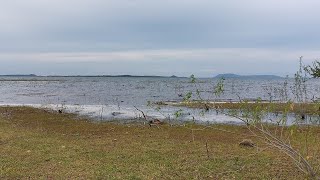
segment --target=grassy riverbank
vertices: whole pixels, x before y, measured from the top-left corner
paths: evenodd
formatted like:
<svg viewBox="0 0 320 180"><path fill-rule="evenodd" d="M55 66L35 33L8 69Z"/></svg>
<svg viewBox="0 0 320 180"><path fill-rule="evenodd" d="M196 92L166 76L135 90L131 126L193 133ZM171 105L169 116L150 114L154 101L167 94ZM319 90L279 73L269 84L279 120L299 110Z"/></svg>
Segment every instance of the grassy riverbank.
<svg viewBox="0 0 320 180"><path fill-rule="evenodd" d="M209 127L189 124L171 126L166 124L159 127L140 124L123 124L91 122L69 114L63 114L25 107L0 107L0 178L17 179L46 179L50 178L61 179L73 179L77 178L84 179L92 178L109 179L245 179L304 179L305 175L299 172L288 157L275 150L269 149L261 150L266 147L263 143L251 136L246 127L229 125L213 125ZM305 136L303 129L299 129L300 134L293 135L292 144L298 148L302 148L304 143L300 143ZM242 147L238 144L244 139L252 139L258 147ZM319 128L314 127L314 133L308 135L312 138L318 138L320 134ZM319 148L318 144L312 144L309 150Z"/></svg>

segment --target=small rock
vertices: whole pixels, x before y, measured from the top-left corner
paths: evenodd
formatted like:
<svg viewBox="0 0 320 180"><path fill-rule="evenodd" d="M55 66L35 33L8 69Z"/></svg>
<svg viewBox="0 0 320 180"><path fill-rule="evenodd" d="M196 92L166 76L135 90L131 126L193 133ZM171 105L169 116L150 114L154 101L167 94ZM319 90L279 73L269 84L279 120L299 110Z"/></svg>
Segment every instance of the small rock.
<svg viewBox="0 0 320 180"><path fill-rule="evenodd" d="M149 123L150 127L152 125L159 125L163 124L163 122L157 119L153 119L155 120L150 120Z"/></svg>
<svg viewBox="0 0 320 180"><path fill-rule="evenodd" d="M161 120L155 119L154 119L153 123L156 124L162 124L164 122L159 121Z"/></svg>
<svg viewBox="0 0 320 180"><path fill-rule="evenodd" d="M249 147L254 147L255 145L252 140L248 139L246 139L242 140L239 144L240 146Z"/></svg>

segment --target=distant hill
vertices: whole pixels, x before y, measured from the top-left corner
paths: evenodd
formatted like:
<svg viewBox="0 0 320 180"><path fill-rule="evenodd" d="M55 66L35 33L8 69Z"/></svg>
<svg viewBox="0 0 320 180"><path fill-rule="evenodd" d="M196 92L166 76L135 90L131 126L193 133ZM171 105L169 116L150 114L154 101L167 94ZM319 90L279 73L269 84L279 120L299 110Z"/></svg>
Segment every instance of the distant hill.
<svg viewBox="0 0 320 180"><path fill-rule="evenodd" d="M228 73L226 74L220 74L214 77L217 78L238 78L238 79L242 78L240 79L244 78L249 79L247 78L254 79L279 79L284 78L279 76L273 75L240 75Z"/></svg>
<svg viewBox="0 0 320 180"><path fill-rule="evenodd" d="M0 75L0 76L4 77L2 76L7 77L35 77L38 75L32 74L13 74L11 75Z"/></svg>

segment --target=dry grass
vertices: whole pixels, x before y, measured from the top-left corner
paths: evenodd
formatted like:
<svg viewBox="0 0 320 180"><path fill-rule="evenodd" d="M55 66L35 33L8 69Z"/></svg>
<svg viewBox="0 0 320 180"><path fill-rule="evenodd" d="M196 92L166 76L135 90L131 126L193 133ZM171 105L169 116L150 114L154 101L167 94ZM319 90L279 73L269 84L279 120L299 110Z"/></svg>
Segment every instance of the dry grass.
<svg viewBox="0 0 320 180"><path fill-rule="evenodd" d="M305 175L299 172L288 158L274 150L266 150L258 153L258 149L263 148L263 143L252 137L244 126L221 125L213 125L207 128L203 126L190 124L180 125L161 125L160 128L146 126L139 124L94 123L69 114L60 114L43 110L24 107L0 107L0 179L7 179L128 179L304 179ZM252 139L259 148L251 148L238 145L244 139ZM318 129L312 136L319 136ZM298 141L304 135L296 136Z"/></svg>

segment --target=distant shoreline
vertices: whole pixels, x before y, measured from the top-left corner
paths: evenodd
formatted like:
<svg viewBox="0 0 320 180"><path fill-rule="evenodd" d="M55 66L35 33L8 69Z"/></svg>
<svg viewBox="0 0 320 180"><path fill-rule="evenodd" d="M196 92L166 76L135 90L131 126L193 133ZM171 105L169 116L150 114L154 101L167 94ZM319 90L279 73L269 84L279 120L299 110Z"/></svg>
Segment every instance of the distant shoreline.
<svg viewBox="0 0 320 180"><path fill-rule="evenodd" d="M141 75L34 75L36 74L25 75L21 74L23 75L0 75L0 77L122 77L145 78L188 78L186 77L179 77L174 75L170 76L161 76L145 75L147 76Z"/></svg>
<svg viewBox="0 0 320 180"><path fill-rule="evenodd" d="M181 77L173 75L172 76L168 76L148 75L125 75L127 74L121 75L46 75L26 74L9 74L7 75L0 75L0 77L117 77L136 78L187 78L189 77L185 77L181 76ZM210 77L196 77L201 79L204 78L219 78L238 79L244 79L242 78L251 79L284 79L284 77L273 75L246 75L228 74L218 74L218 75Z"/></svg>

